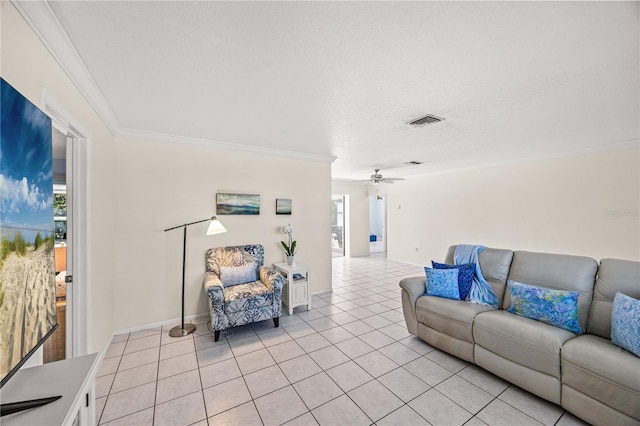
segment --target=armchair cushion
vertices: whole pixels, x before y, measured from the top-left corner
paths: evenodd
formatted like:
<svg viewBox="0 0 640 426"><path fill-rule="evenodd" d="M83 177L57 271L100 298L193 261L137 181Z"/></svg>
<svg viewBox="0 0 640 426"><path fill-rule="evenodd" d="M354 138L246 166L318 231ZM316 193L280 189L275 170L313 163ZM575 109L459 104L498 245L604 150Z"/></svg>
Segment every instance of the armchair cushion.
<svg viewBox="0 0 640 426"><path fill-rule="evenodd" d="M224 310L226 314L245 311L255 308L267 307L273 305L273 292L259 280L254 282L236 285L224 288Z"/></svg>

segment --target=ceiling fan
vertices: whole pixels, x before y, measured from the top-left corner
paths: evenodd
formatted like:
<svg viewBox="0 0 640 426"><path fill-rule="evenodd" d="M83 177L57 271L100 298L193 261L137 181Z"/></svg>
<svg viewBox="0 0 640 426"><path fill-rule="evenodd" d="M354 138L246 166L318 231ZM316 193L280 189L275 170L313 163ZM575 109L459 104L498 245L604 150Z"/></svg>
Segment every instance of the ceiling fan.
<svg viewBox="0 0 640 426"><path fill-rule="evenodd" d="M403 178L387 178L383 177L383 175L379 173L380 169L374 169L375 173L371 175L369 179L363 180L363 182L372 182L374 186L380 183L388 183L392 184L396 181L406 180Z"/></svg>

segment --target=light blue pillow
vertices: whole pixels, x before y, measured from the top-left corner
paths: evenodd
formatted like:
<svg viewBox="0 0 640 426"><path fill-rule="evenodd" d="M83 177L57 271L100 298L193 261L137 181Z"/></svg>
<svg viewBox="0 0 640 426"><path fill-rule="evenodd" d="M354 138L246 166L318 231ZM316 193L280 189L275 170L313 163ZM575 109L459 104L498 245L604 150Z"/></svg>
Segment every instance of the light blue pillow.
<svg viewBox="0 0 640 426"><path fill-rule="evenodd" d="M577 334L582 334L582 330L578 319L578 302L579 292L552 289L524 284L512 280L508 280L508 285L511 295L511 305L508 310L509 312L565 329Z"/></svg>
<svg viewBox="0 0 640 426"><path fill-rule="evenodd" d="M220 266L220 279L224 287L225 287L257 281L257 266L255 262L251 262L238 266L226 267Z"/></svg>
<svg viewBox="0 0 640 426"><path fill-rule="evenodd" d="M460 300L460 296L458 284L458 269L434 269L425 267L426 277L426 295L446 298Z"/></svg>
<svg viewBox="0 0 640 426"><path fill-rule="evenodd" d="M627 350L640 358L640 300L628 296L618 292L615 296L613 304L611 324L611 339L612 343Z"/></svg>
<svg viewBox="0 0 640 426"><path fill-rule="evenodd" d="M458 269L458 284L460 296L460 300L466 300L469 293L473 284L474 277L475 277L476 265L477 264L473 263L458 265L453 265L443 264L432 261L432 265L434 269Z"/></svg>

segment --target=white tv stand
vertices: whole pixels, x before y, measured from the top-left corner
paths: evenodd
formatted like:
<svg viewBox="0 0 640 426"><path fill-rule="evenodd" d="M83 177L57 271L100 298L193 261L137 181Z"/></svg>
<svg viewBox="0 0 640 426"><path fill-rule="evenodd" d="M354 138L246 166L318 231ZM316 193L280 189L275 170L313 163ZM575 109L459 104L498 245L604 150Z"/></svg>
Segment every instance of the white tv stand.
<svg viewBox="0 0 640 426"><path fill-rule="evenodd" d="M98 367L99 353L89 355L19 370L0 391L0 400L5 403L62 395L62 398L47 405L2 417L0 421L3 426L18 425L26 425L30 426L39 425L95 425L95 376Z"/></svg>

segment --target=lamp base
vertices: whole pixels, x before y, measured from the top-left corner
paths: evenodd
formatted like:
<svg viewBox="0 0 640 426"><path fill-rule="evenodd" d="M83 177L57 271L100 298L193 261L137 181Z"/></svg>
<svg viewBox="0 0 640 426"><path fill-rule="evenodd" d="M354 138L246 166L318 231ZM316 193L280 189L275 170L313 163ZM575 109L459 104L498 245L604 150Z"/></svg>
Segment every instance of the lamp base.
<svg viewBox="0 0 640 426"><path fill-rule="evenodd" d="M196 326L195 325L191 323L186 323L188 324L185 324L183 329L180 325L178 325L174 327L170 330L169 335L171 337L183 337L188 335L192 333L196 330Z"/></svg>

